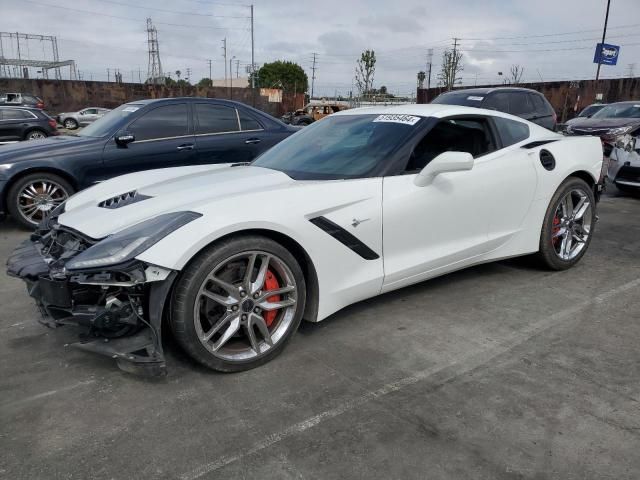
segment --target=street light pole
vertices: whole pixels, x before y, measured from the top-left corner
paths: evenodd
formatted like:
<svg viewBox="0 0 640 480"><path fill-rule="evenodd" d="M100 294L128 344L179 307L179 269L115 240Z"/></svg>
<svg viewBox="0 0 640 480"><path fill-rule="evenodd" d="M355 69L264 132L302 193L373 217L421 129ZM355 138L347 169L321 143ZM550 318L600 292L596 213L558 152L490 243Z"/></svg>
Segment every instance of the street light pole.
<svg viewBox="0 0 640 480"><path fill-rule="evenodd" d="M607 0L607 5L604 25L602 39L600 47L600 51L598 53L598 62L597 71L595 79L597 85L599 78L601 64L602 50L602 46L605 42L606 33L609 13L610 5L610 0Z"/></svg>
<svg viewBox="0 0 640 480"><path fill-rule="evenodd" d="M232 84L233 80L232 69L232 63L236 56L232 56L229 60L229 70L231 74L230 75L230 99L232 99L232 90L233 86Z"/></svg>

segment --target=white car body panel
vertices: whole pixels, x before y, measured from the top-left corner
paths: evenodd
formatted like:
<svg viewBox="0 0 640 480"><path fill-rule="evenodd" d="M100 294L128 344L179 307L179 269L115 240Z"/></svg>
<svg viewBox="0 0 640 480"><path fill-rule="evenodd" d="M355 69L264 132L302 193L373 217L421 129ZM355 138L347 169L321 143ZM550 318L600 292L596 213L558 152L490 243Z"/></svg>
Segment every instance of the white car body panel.
<svg viewBox="0 0 640 480"><path fill-rule="evenodd" d="M443 105L407 105L388 108L378 107L342 111L333 115L355 115L375 113L392 113L437 117L484 114L508 118L530 125L530 136L525 141L475 159L472 170L439 174L429 186L419 187L414 184L415 174L349 180L297 181L278 171L251 166L216 165L172 168L131 174L103 182L77 194L69 200L59 222L97 240L162 213L189 210L203 215L178 229L135 258L144 262L173 270L180 270L204 248L224 236L248 230L268 230L288 237L304 248L316 271L319 288L318 315L313 320L319 321L349 304L448 272L491 260L537 252L544 215L554 192L569 175L579 171L597 181L602 163L601 141L595 137L564 137L510 115L475 108ZM379 256L367 261L308 220L322 215L355 236ZM98 207L99 202L133 190L151 198L114 210ZM543 168L538 157L541 147L549 150L556 157L556 168L549 172ZM551 141L539 147L521 148L525 144L536 141Z"/></svg>

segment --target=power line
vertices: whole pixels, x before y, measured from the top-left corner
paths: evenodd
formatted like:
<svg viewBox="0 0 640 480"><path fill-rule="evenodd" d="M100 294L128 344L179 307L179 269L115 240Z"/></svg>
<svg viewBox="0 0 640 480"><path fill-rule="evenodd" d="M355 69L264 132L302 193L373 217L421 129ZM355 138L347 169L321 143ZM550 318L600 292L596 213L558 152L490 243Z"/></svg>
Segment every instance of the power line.
<svg viewBox="0 0 640 480"><path fill-rule="evenodd" d="M188 12L173 10L165 9L154 7L149 7L137 5L121 2L114 0L96 0L103 3L107 3L124 6L131 8L136 8L151 11L183 15L195 16L202 17L225 18L238 19L246 19L250 17L246 16L229 16L209 14Z"/></svg>

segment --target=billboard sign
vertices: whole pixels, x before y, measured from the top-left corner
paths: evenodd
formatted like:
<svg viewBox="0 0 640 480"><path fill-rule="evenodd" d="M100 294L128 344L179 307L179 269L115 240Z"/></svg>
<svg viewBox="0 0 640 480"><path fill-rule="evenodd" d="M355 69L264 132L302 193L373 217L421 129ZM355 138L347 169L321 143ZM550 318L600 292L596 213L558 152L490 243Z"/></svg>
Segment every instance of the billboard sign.
<svg viewBox="0 0 640 480"><path fill-rule="evenodd" d="M616 65L618 58L620 50L620 46L603 43L597 43L593 63L599 63L603 65Z"/></svg>

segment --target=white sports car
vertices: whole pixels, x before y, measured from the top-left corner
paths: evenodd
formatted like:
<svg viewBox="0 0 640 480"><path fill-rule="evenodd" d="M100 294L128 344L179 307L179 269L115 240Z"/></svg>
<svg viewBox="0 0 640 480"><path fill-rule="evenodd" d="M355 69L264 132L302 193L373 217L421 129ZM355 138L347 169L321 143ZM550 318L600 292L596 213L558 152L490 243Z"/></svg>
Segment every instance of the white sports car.
<svg viewBox="0 0 640 480"><path fill-rule="evenodd" d="M595 227L596 188L602 164L602 145L597 137L565 137L508 114L474 108L444 105L413 105L349 110L335 114L291 136L249 164L204 165L139 172L107 181L72 196L8 259L8 273L23 278L42 311L45 324L54 325L74 323L86 329L76 347L115 357L123 370L160 374L166 372L162 346L163 316L177 342L197 361L217 371L243 371L273 359L292 337L302 319L317 322L352 303L475 264L537 252L542 263L552 269L563 270L577 263L588 249Z"/></svg>

